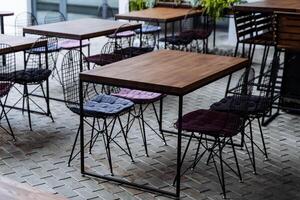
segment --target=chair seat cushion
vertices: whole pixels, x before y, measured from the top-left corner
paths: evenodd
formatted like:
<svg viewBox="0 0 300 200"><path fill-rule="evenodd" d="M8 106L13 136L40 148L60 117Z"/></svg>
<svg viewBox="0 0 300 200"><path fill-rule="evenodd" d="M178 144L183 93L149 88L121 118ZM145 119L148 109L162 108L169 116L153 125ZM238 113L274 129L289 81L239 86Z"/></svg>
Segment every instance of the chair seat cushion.
<svg viewBox="0 0 300 200"><path fill-rule="evenodd" d="M190 132L194 132L201 133L217 137L228 137L236 135L239 131L240 128L242 124L242 120L239 115L234 114L230 113L199 109L199 110L194 111L184 115L182 119L182 130ZM176 122L176 126L178 127L178 122Z"/></svg>
<svg viewBox="0 0 300 200"><path fill-rule="evenodd" d="M9 93L10 89L13 85L12 83L0 83L0 97L1 97L5 96Z"/></svg>
<svg viewBox="0 0 300 200"><path fill-rule="evenodd" d="M46 49L43 45L42 47L34 48L30 50L27 50L28 53L38 54L45 53L45 49ZM61 49L55 44L48 44L48 53L55 52L59 51Z"/></svg>
<svg viewBox="0 0 300 200"><path fill-rule="evenodd" d="M122 31L124 32L120 32L115 35L113 34L106 37L113 38L121 38L132 37L136 35L137 34L133 31Z"/></svg>
<svg viewBox="0 0 300 200"><path fill-rule="evenodd" d="M91 63L94 63L98 65L102 66L116 62L121 61L123 58L122 54L114 53L110 53L112 54L99 54L90 56L86 58L87 61Z"/></svg>
<svg viewBox="0 0 300 200"><path fill-rule="evenodd" d="M140 55L151 52L155 49L152 47L126 47L128 48L124 48L122 49L122 53L123 55L127 55L128 57L132 57Z"/></svg>
<svg viewBox="0 0 300 200"><path fill-rule="evenodd" d="M112 93L113 96L121 97L133 101L133 102L138 104L151 103L156 101L163 97L163 94L159 93L150 92L139 90L134 90L125 88L121 88L119 92L117 93Z"/></svg>
<svg viewBox="0 0 300 200"><path fill-rule="evenodd" d="M170 44L173 45L186 45L190 44L193 40L193 38L191 37L182 36L178 35L174 35L176 36L171 36L164 38L162 38L159 40L164 42L165 41Z"/></svg>
<svg viewBox="0 0 300 200"><path fill-rule="evenodd" d="M267 98L265 97L252 95L249 97L242 97L236 98L233 96L229 96L224 98L218 102L215 103L211 105L210 109L218 111L223 111L227 112L229 111L242 114L248 114L253 115L263 113L267 110L269 106L269 102ZM244 106L241 106L243 102Z"/></svg>
<svg viewBox="0 0 300 200"><path fill-rule="evenodd" d="M80 47L80 43L79 40L75 40L67 39L68 40L64 40L58 41L58 48L61 49L69 49L78 48ZM83 40L82 42L82 46L86 46L90 44L89 43L87 40Z"/></svg>
<svg viewBox="0 0 300 200"><path fill-rule="evenodd" d="M109 95L101 94L100 94L95 96L95 97L88 101L84 104L84 116L91 117L105 117L110 116L117 115L131 108L134 104L132 101L125 99ZM80 114L80 110L78 106L73 106L75 107L70 106L72 107L68 107L75 113Z"/></svg>
<svg viewBox="0 0 300 200"><path fill-rule="evenodd" d="M142 33L145 34L150 34L155 33L161 31L161 27L159 26L149 25L146 25L142 26ZM140 33L140 29L136 29L135 31L136 33Z"/></svg>
<svg viewBox="0 0 300 200"><path fill-rule="evenodd" d="M46 69L28 68L24 70L19 70L15 72L15 82L18 83L22 84L26 83L30 84L31 83L39 83L48 79L48 78L51 74L51 70L47 69Z"/></svg>

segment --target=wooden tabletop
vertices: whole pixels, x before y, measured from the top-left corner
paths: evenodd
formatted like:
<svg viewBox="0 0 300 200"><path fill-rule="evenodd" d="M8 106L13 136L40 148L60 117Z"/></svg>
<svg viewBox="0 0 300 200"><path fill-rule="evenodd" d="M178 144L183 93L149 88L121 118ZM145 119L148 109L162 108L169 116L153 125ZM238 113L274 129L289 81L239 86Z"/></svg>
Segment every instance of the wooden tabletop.
<svg viewBox="0 0 300 200"><path fill-rule="evenodd" d="M66 198L61 197L57 195L50 194L34 188L28 185L19 183L15 181L8 179L9 178L0 177L0 199L11 200L62 200L66 200Z"/></svg>
<svg viewBox="0 0 300 200"><path fill-rule="evenodd" d="M114 17L117 19L135 20L140 21L148 21L165 22L169 22L176 21L182 19L183 19L188 13L190 17L202 14L202 10L192 10L189 8L178 8L158 7L154 7L156 8L151 8L143 10L130 12L128 13L122 14L118 14Z"/></svg>
<svg viewBox="0 0 300 200"><path fill-rule="evenodd" d="M92 18L87 18L85 19L74 20L55 23L40 25L23 28L23 33L28 33L56 37L80 40L109 35L109 34L113 34L120 27L119 31L134 30L141 27L141 24L135 23L130 23L115 21L107 20Z"/></svg>
<svg viewBox="0 0 300 200"><path fill-rule="evenodd" d="M0 44L7 44L14 48L12 49L0 49L0 54L11 53L12 51L15 52L26 50L31 48L34 43L36 42L37 38L33 38L20 36L15 36L0 34ZM47 43L46 39L45 41L40 41L37 47L40 46L45 46Z"/></svg>
<svg viewBox="0 0 300 200"><path fill-rule="evenodd" d="M0 11L0 15L1 17L4 16L10 16L14 15L14 13L9 11Z"/></svg>
<svg viewBox="0 0 300 200"><path fill-rule="evenodd" d="M179 51L167 50L161 50L128 59L81 73L80 78L84 81L124 87L162 93L177 95L183 95L193 91L216 80L242 68L246 67L248 64L248 59L211 55Z"/></svg>
<svg viewBox="0 0 300 200"><path fill-rule="evenodd" d="M241 4L234 7L236 10L249 11L268 12L280 11L287 12L300 12L300 0L260 0L262 1L257 2Z"/></svg>

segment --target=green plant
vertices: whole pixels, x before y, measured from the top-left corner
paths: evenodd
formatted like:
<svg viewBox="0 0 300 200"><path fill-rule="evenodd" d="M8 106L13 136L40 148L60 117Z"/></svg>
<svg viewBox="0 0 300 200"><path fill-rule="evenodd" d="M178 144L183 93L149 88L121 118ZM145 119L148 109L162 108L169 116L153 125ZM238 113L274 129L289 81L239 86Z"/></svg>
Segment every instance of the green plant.
<svg viewBox="0 0 300 200"><path fill-rule="evenodd" d="M224 12L224 10L230 8L233 4L238 3L242 0L199 0L197 1L201 1L201 5L205 11L205 13L209 15L215 19L218 19L223 16Z"/></svg>
<svg viewBox="0 0 300 200"><path fill-rule="evenodd" d="M130 0L129 3L129 10L132 11L141 10L146 8L146 1L144 0Z"/></svg>

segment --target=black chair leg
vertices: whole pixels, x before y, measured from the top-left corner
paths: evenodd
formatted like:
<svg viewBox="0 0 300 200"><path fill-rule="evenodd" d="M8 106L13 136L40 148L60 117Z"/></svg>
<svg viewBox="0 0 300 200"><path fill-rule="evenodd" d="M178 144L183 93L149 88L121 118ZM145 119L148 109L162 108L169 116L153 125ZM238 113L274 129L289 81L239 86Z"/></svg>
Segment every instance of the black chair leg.
<svg viewBox="0 0 300 200"><path fill-rule="evenodd" d="M268 155L265 143L264 136L262 129L261 123L259 118L257 118L258 123L261 136L263 146L264 150L265 161L266 160L268 160Z"/></svg>
<svg viewBox="0 0 300 200"><path fill-rule="evenodd" d="M40 85L43 95L44 98L47 106L47 110L51 110L48 108L50 108L49 101L48 101L44 90L43 83L40 84ZM49 114L47 114L51 119L53 123L54 121L53 117L50 111Z"/></svg>
<svg viewBox="0 0 300 200"><path fill-rule="evenodd" d="M105 118L104 121L105 134L106 138L106 144L105 149L106 147L107 156L109 164L111 175L112 176L114 176L113 171L112 165L112 161L110 147L110 143L111 137L109 136L108 129L107 121ZM116 119L115 118L112 126L112 130L113 130L115 123Z"/></svg>
<svg viewBox="0 0 300 200"><path fill-rule="evenodd" d="M30 130L32 131L31 117L30 110L30 99L28 89L28 87L26 83L24 86L24 94L26 98L27 108L29 123Z"/></svg>
<svg viewBox="0 0 300 200"><path fill-rule="evenodd" d="M152 104L153 110L154 110L155 116L160 127L161 123L161 118L160 120L155 106L153 102ZM162 138L165 145L167 145L167 143L165 137L165 136L162 130L160 128L160 133Z"/></svg>
<svg viewBox="0 0 300 200"><path fill-rule="evenodd" d="M96 119L94 117L93 119L92 126L92 130L91 135L89 149L89 154L91 154L92 149L93 145L94 131L95 127L95 123Z"/></svg>
<svg viewBox="0 0 300 200"><path fill-rule="evenodd" d="M253 173L256 174L256 168L255 157L254 144L253 135L252 124L250 120L249 121L250 135L251 149L252 155L252 159L253 171L254 169Z"/></svg>
<svg viewBox="0 0 300 200"><path fill-rule="evenodd" d="M16 139L10 124L9 120L7 116L7 114L5 110L5 103L4 105L0 99L0 105L2 108L2 112L7 122L9 128L9 132L7 131L13 138L14 141L16 141ZM2 117L1 115L1 117L0 120Z"/></svg>
<svg viewBox="0 0 300 200"><path fill-rule="evenodd" d="M121 121L120 117L119 116L117 117L118 119L121 130L122 133L127 147L128 152L132 162L134 162L130 147L129 146L129 145L126 134L124 130L124 128Z"/></svg>
<svg viewBox="0 0 300 200"><path fill-rule="evenodd" d="M73 156L75 148L78 138L80 130L80 126L81 128L80 124L76 134L74 142L72 148L70 156L69 157L68 164L69 168L70 166L71 161L75 158Z"/></svg>
<svg viewBox="0 0 300 200"><path fill-rule="evenodd" d="M232 137L230 137L230 140L232 148L235 161L238 174L238 175L240 182L244 181L242 179L240 168L239 166L237 157L233 141Z"/></svg>
<svg viewBox="0 0 300 200"><path fill-rule="evenodd" d="M144 117L142 104L140 104L138 114L141 117L138 117L138 120L141 131L143 142L145 150L145 154L148 158L149 157L147 145L146 133L145 128Z"/></svg>

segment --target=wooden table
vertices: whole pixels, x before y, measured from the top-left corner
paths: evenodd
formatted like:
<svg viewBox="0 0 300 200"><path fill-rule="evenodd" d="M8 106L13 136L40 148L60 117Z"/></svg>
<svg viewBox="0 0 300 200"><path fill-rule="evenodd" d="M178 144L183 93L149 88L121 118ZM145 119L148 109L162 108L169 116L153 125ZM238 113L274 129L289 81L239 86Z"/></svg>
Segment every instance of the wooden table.
<svg viewBox="0 0 300 200"><path fill-rule="evenodd" d="M33 38L18 36L4 35L0 35L0 43L7 44L11 46L13 48L5 49L0 49L0 55L3 54L16 52L23 51L30 49L31 49L32 45L36 42L37 38ZM42 46L46 46L47 45L47 41L40 41L38 45Z"/></svg>
<svg viewBox="0 0 300 200"><path fill-rule="evenodd" d="M156 22L159 26L160 22L165 24L164 33L165 39L167 36L167 24L169 23L173 23L172 33L174 34L174 22L182 20L187 16L190 17L198 16L202 14L202 10L192 10L189 8L178 8L158 7L154 7L156 8L151 8L143 10L130 12L128 13L122 14L118 14L114 17L117 19L132 20L150 22ZM165 49L166 47L166 40L165 42Z"/></svg>
<svg viewBox="0 0 300 200"><path fill-rule="evenodd" d="M56 195L45 192L42 191L25 184L19 183L10 179L2 177L0 177L0 199L11 200L62 200L66 200L66 198Z"/></svg>
<svg viewBox="0 0 300 200"><path fill-rule="evenodd" d="M256 2L236 5L234 8L237 10L244 11L269 12L279 11L288 12L300 12L300 1L298 0L264 0Z"/></svg>
<svg viewBox="0 0 300 200"><path fill-rule="evenodd" d="M82 174L96 177L111 181L117 182L137 188L180 198L180 176L177 176L176 185L176 192L174 193L151 187L130 182L114 177L104 175L96 174L86 171L84 163L84 143L83 108L83 82L87 82L110 85L142 90L162 93L170 95L174 95L179 98L178 113L178 118L179 122L178 127L177 155L177 175L180 175L181 147L182 126L181 122L183 110L183 96L214 81L243 68L249 67L249 63L247 59L194 53L168 50L160 50L121 61L113 64L107 65L103 67L80 73L80 107L81 113L80 118L81 128L80 133L81 141L80 145L81 151L81 170ZM160 121L162 121L162 101L161 99L160 116ZM165 131L160 123L160 130Z"/></svg>
<svg viewBox="0 0 300 200"><path fill-rule="evenodd" d="M3 34L4 34L4 17L7 16L11 16L15 14L13 12L5 11L0 11L0 18L1 32L0 33Z"/></svg>

